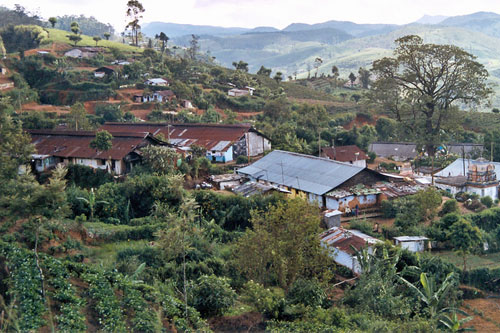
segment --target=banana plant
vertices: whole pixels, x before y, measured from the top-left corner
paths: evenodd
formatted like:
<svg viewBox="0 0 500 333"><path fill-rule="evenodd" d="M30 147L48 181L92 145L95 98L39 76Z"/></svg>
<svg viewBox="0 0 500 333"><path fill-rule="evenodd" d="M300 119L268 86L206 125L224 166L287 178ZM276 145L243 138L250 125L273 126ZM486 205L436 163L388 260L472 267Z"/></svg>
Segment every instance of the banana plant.
<svg viewBox="0 0 500 333"><path fill-rule="evenodd" d="M462 325L472 320L474 318L468 315L467 313L459 309L453 308L446 308L440 311L439 323L446 327L450 332L458 332L475 331L474 327L463 328ZM465 317L460 319L457 314L463 315ZM446 315L445 313L450 313L450 315Z"/></svg>
<svg viewBox="0 0 500 333"><path fill-rule="evenodd" d="M90 212L90 221L94 221L94 214L95 208L97 204L109 204L107 201L97 200L95 195L94 188L91 188L90 192L89 193L88 199L86 198L81 197L77 197L77 200L80 200L84 202L89 206Z"/></svg>
<svg viewBox="0 0 500 333"><path fill-rule="evenodd" d="M426 273L420 273L420 282L422 286L422 291L415 285L400 276L399 277L400 280L417 293L418 297L427 305L431 319L435 319L441 305L444 300L446 295L453 285L453 279L456 273L452 272L447 275L445 279L439 288L436 287L435 279L429 279Z"/></svg>

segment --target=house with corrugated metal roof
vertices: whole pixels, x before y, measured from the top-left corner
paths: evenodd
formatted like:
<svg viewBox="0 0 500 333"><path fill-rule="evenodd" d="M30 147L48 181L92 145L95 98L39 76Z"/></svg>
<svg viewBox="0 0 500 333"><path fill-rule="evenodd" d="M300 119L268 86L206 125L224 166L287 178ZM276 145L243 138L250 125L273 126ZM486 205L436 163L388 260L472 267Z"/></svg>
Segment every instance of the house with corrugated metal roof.
<svg viewBox="0 0 500 333"><path fill-rule="evenodd" d="M348 146L324 147L321 148L321 156L327 158L338 161L343 162L349 163L354 165L362 167L366 167L366 162L369 158L364 151L355 145L346 145Z"/></svg>
<svg viewBox="0 0 500 333"><path fill-rule="evenodd" d="M248 166L237 170L238 173L247 176L250 180L263 182L290 191L292 196L299 196L305 198L323 208L330 209L336 209L346 212L356 209L367 208L379 204L381 191L370 187L376 183L386 179L383 175L370 169L319 157L285 151L275 150ZM363 187L358 187L362 183Z"/></svg>
<svg viewBox="0 0 500 333"><path fill-rule="evenodd" d="M106 151L100 151L90 147L90 142L95 139L96 132L90 131L34 130L27 130L31 137L36 153L32 155L32 167L38 172L43 172L54 167L59 163L68 164L76 164L88 166L97 169L101 169L117 175L121 175L130 172L136 164L140 163L141 157L139 149L149 145L158 145L163 143L155 138L150 133L120 133L114 132L112 140L112 148Z"/></svg>
<svg viewBox="0 0 500 333"><path fill-rule="evenodd" d="M396 161L405 161L414 159L420 152L416 143L410 142L375 142L369 145L369 151L374 153L379 157L394 159ZM484 146L482 144L468 143L449 143L447 144L443 144L437 147L437 151L443 152L447 154L451 154L473 158L480 156L484 150Z"/></svg>
<svg viewBox="0 0 500 333"><path fill-rule="evenodd" d="M357 230L351 229L348 230L341 227L332 227L332 228L324 232L319 236L322 246L328 250L329 254L334 260L337 263L350 269L357 274L362 274L362 269L356 256L357 252L364 248L371 254L373 253L373 248L376 244L381 242L380 240L365 234Z"/></svg>
<svg viewBox="0 0 500 333"><path fill-rule="evenodd" d="M241 155L253 157L262 154L266 151L271 150L271 142L267 137L248 124L193 124L187 123L183 124L153 123L106 123L100 128L113 133L114 131L131 133L134 132L150 132L155 136L161 134L170 143L182 149L189 150L192 145L197 145L205 148L207 158L214 162L229 162Z"/></svg>

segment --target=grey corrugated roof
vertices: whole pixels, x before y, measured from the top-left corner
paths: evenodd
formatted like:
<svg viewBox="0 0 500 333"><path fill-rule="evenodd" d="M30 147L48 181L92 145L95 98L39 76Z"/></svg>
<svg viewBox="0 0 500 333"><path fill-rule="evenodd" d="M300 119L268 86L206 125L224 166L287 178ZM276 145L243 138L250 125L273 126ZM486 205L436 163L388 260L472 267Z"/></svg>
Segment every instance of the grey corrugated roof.
<svg viewBox="0 0 500 333"><path fill-rule="evenodd" d="M437 177L447 177L466 176L469 166L469 162L473 163L478 161L473 160L465 159L465 176L463 170L463 158L459 158L445 168L439 172L434 175ZM496 174L498 179L500 179L500 162L487 162L494 165Z"/></svg>
<svg viewBox="0 0 500 333"><path fill-rule="evenodd" d="M446 145L449 153L455 154L461 156L463 152L464 153L468 156L475 153L476 154L481 155L485 147L481 144L467 143L452 143L447 145Z"/></svg>
<svg viewBox="0 0 500 333"><path fill-rule="evenodd" d="M397 156L401 158L407 159L411 159L417 157L417 153L416 149L417 147L415 143L394 143L378 142L370 144L369 151L374 152L377 156L384 157L388 157Z"/></svg>
<svg viewBox="0 0 500 333"><path fill-rule="evenodd" d="M323 158L278 150L274 150L263 158L248 166L238 170L238 173L248 175L254 178L268 181L318 195L322 195L334 189L363 170L364 168Z"/></svg>

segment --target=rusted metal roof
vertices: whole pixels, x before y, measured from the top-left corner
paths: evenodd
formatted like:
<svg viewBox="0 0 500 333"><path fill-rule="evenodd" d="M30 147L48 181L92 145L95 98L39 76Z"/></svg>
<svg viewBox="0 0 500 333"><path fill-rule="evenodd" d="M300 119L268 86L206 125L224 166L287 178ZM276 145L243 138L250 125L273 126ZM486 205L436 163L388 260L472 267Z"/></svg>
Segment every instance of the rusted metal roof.
<svg viewBox="0 0 500 333"><path fill-rule="evenodd" d="M120 160L130 153L149 144L158 144L159 141L146 132L127 133L113 132L112 149L105 151L98 151L90 147L90 142L96 137L96 132L90 131L72 131L50 130L27 130L32 138L32 143L35 147L37 154L49 155L64 158L106 159Z"/></svg>
<svg viewBox="0 0 500 333"><path fill-rule="evenodd" d="M320 234L320 239L322 243L328 246L331 246L339 250L353 255L362 248L366 246L370 246L380 242L380 240L365 234L357 230L348 230L341 227L334 227Z"/></svg>
<svg viewBox="0 0 500 333"><path fill-rule="evenodd" d="M365 160L369 159L365 152L355 145L346 145L348 146L326 147L322 148L322 153L327 157L333 160L336 160L342 162L348 162L360 160Z"/></svg>
<svg viewBox="0 0 500 333"><path fill-rule="evenodd" d="M162 134L165 139L169 139L171 143L180 146L190 146L194 144L204 147L208 150L225 151L235 142L239 141L248 131L256 132L263 136L262 134L258 132L249 124L191 124L187 123L185 124L149 123L105 123L100 129L106 130L112 133L116 131L131 133L134 132L149 132L155 135Z"/></svg>

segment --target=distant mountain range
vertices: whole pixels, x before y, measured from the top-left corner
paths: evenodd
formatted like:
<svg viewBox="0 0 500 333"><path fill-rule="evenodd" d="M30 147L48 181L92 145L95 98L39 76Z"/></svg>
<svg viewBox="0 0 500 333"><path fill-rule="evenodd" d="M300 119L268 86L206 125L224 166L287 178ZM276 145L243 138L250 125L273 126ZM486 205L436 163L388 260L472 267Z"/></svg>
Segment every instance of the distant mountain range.
<svg viewBox="0 0 500 333"><path fill-rule="evenodd" d="M175 45L188 46L192 34L200 35L200 43L202 51L208 51L224 66L231 67L232 62L242 60L249 63L250 72L256 72L261 65L283 72L287 76L297 73L299 77L306 77L313 66L314 60L318 57L322 58L323 63L318 72L329 74L333 65L339 68L342 76L346 77L351 72L357 74L359 67L370 67L373 61L381 57L391 55L395 39L408 34L418 34L427 42L442 44L454 44L477 56L479 61L483 63L489 71L493 82L497 83L499 92L494 102L494 106L500 106L500 15L492 12L479 12L468 15L450 17L442 16L425 16L413 23L406 25L378 24L359 24L347 21L331 21L315 24L294 23L281 30L271 27L259 27L254 29L188 25L156 22L145 24L142 30L148 37L164 31Z"/></svg>

